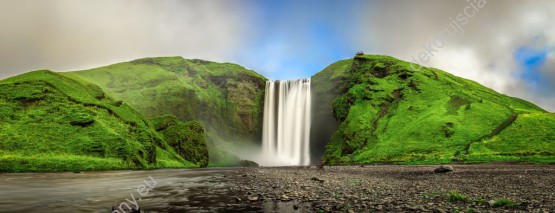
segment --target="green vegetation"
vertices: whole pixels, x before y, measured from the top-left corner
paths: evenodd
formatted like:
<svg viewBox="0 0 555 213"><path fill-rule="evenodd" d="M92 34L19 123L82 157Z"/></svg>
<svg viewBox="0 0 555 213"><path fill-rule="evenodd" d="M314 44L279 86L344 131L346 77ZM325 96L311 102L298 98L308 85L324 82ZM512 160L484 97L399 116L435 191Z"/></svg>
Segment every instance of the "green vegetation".
<svg viewBox="0 0 555 213"><path fill-rule="evenodd" d="M172 147L150 125L141 115L126 104L112 99L105 94L101 88L81 80L49 71L35 71L0 81L0 172L45 171L126 169L145 169L175 167L197 167L207 164L198 158L184 158L179 155L180 147L190 146L186 143ZM194 146L204 146L200 142Z"/></svg>
<svg viewBox="0 0 555 213"><path fill-rule="evenodd" d="M455 76L437 69L425 67L420 71L413 71L409 63L387 56L362 55L350 60L343 60L331 65L313 77L313 85L315 92L315 100L333 106L333 116L340 124L326 146L323 161L327 164L364 164L380 162L391 162L405 164L440 164L455 161L474 162L508 161L542 163L555 163L555 114L549 113L529 102L500 94L475 82ZM332 89L339 92L324 95ZM321 106L322 114L326 112Z"/></svg>
<svg viewBox="0 0 555 213"><path fill-rule="evenodd" d="M213 166L256 165L252 162L243 161L232 153L244 144L258 143L261 133L265 77L235 64L220 63L177 57L162 57L141 59L88 70L65 73L56 73L49 71L36 71L0 81L0 171L44 171L173 168ZM422 71L412 71L410 63L386 56L357 55L354 59L342 60L330 65L312 78L313 104L313 147L324 147L323 162L330 165L390 162L402 164L437 164L455 161L473 163L477 162L508 161L531 163L555 163L555 114L547 112L529 102L500 94L479 84L433 68L423 67Z"/></svg>
<svg viewBox="0 0 555 213"><path fill-rule="evenodd" d="M502 207L506 206L509 207L513 207L517 206L517 203L508 199L505 199L504 198L500 199L494 200L494 202L492 206L495 207Z"/></svg>
<svg viewBox="0 0 555 213"><path fill-rule="evenodd" d="M208 152L203 125L197 121L190 121L185 123L181 122L173 115L167 115L154 119L153 124L156 130L162 134L164 138L173 149L176 150L179 155L190 162L198 162L202 168L208 166Z"/></svg>
<svg viewBox="0 0 555 213"><path fill-rule="evenodd" d="M453 190L448 193L448 201L451 202L464 202L468 200L469 199L466 195L459 193L455 190Z"/></svg>
<svg viewBox="0 0 555 213"><path fill-rule="evenodd" d="M501 199L495 199L488 201L482 198L477 197L473 197L460 193L456 190L450 190L446 195L441 193L425 193L421 195L428 198L433 197L433 198L442 197L446 197L449 202L454 203L472 203L483 206L488 205L495 208L500 207L511 207L509 208L515 207L519 205L518 203L508 199L503 198ZM475 209L470 208L465 211L468 212L474 212Z"/></svg>
<svg viewBox="0 0 555 213"><path fill-rule="evenodd" d="M200 120L206 129L210 158L211 163L218 165L234 165L231 161L238 163L239 159L226 152L226 148L230 144L236 146L240 143L248 143L257 142L261 136L261 126L263 109L264 91L266 78L252 71L235 64L211 62L197 59L184 59L180 57L159 57L140 59L88 70L67 73L67 75L77 77L95 84L99 86L111 96L126 103L149 119L165 115L173 115L180 121Z"/></svg>
<svg viewBox="0 0 555 213"><path fill-rule="evenodd" d="M496 135L485 139L477 143L473 143L469 149L470 153L467 157L467 161L480 162L488 161L493 158L497 161L514 161L537 162L544 162L548 163L555 162L555 135L553 127L555 127L555 114L536 112L532 112L519 115L515 121L503 131Z"/></svg>
<svg viewBox="0 0 555 213"><path fill-rule="evenodd" d="M349 185L354 186L358 186L362 184L362 180L358 179L353 179L349 181Z"/></svg>

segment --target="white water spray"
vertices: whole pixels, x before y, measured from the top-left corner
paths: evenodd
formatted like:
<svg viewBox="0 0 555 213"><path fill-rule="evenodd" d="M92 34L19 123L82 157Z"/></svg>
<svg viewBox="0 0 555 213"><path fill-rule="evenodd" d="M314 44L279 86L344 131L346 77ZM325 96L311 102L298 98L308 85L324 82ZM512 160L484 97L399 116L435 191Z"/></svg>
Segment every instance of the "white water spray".
<svg viewBox="0 0 555 213"><path fill-rule="evenodd" d="M265 160L258 163L267 166L290 165L310 165L310 136L311 114L311 102L310 79L299 79L291 81L267 81L265 97L263 125L263 134L262 153Z"/></svg>

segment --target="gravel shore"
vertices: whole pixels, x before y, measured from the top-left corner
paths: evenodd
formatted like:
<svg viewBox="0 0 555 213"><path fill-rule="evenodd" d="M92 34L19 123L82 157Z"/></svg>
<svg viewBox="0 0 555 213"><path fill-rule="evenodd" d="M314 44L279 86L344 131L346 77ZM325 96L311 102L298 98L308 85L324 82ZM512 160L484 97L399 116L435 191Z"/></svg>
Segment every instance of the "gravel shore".
<svg viewBox="0 0 555 213"><path fill-rule="evenodd" d="M389 165L365 166L340 166L319 168L315 167L251 168L246 168L236 171L234 177L228 177L232 194L237 195L232 198L238 206L247 207L242 210L273 212L374 212L378 211L389 212L555 212L555 165L489 165L453 165L454 171L446 173L431 173L438 166L411 166Z"/></svg>

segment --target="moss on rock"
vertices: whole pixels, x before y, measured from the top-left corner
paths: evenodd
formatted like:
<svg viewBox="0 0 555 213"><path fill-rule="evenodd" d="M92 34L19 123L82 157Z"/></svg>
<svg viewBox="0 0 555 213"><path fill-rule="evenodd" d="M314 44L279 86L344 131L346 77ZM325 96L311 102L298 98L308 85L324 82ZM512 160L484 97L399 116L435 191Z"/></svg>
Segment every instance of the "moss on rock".
<svg viewBox="0 0 555 213"><path fill-rule="evenodd" d="M166 115L153 119L152 123L155 127L164 137L168 144L176 150L178 154L186 160L204 167L208 166L208 151L204 128L201 123L197 121L181 122L173 115Z"/></svg>

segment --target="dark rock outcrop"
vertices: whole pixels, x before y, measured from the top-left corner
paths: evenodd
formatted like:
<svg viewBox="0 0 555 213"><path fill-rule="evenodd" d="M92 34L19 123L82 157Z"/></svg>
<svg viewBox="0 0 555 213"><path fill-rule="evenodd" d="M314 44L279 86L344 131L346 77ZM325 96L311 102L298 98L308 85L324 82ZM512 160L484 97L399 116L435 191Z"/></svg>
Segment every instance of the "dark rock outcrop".
<svg viewBox="0 0 555 213"><path fill-rule="evenodd" d="M259 164L253 161L247 160L240 160L239 165L242 167L259 167Z"/></svg>

